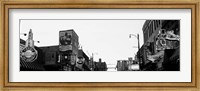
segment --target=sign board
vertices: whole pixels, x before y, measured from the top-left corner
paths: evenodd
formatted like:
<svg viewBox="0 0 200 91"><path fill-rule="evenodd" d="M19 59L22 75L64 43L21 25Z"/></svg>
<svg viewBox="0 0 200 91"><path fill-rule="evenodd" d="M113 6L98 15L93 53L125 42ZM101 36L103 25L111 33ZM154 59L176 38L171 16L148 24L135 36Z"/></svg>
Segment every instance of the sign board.
<svg viewBox="0 0 200 91"><path fill-rule="evenodd" d="M36 60L38 55L37 51L34 47L34 43L32 30L30 29L29 33L28 38L26 41L26 44L23 49L21 46L22 50L20 50L20 56L23 61L28 62L32 62Z"/></svg>
<svg viewBox="0 0 200 91"><path fill-rule="evenodd" d="M59 48L60 51L65 51L72 50L72 45L60 45Z"/></svg>
<svg viewBox="0 0 200 91"><path fill-rule="evenodd" d="M22 56L20 56L23 61L28 62L33 62L36 58L37 60L37 52L33 47L27 46L29 47L25 47L22 51L21 49L20 55Z"/></svg>

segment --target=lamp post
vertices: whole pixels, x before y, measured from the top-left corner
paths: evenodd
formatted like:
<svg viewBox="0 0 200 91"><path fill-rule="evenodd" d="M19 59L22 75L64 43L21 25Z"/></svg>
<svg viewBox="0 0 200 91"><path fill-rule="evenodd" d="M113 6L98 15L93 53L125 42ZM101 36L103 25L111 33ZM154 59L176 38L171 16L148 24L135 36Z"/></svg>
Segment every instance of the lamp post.
<svg viewBox="0 0 200 91"><path fill-rule="evenodd" d="M130 39L133 35L136 39L137 37L138 43L138 56L139 68L140 66L140 62L141 64L140 59L140 50L139 52L140 47L139 34L135 35L136 34L129 34L129 37Z"/></svg>
<svg viewBox="0 0 200 91"><path fill-rule="evenodd" d="M131 38L133 35L136 39L137 37L138 43L138 51L140 48L140 43L139 38L139 34L135 35L136 34L129 34L129 38Z"/></svg>
<svg viewBox="0 0 200 91"><path fill-rule="evenodd" d="M98 55L98 53L92 53L92 58L91 62L92 66L91 71L94 71L94 55Z"/></svg>

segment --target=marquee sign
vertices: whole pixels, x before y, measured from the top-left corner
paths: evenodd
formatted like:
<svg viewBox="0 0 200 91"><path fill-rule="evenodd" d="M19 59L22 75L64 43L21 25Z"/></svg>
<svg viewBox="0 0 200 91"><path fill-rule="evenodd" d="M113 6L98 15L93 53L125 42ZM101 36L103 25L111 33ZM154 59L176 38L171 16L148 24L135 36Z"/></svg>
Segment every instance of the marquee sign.
<svg viewBox="0 0 200 91"><path fill-rule="evenodd" d="M37 60L37 52L34 48L29 46L30 47L26 47L22 50L20 56L21 54L21 59L26 62L31 62L35 61L36 58Z"/></svg>
<svg viewBox="0 0 200 91"><path fill-rule="evenodd" d="M30 30L29 33L28 39L26 40L26 44L24 48L20 51L20 57L23 61L28 62L32 62L36 60L38 55L38 52L37 51L34 47L34 43L32 30Z"/></svg>
<svg viewBox="0 0 200 91"><path fill-rule="evenodd" d="M65 51L72 50L72 45L60 45L59 48L60 51Z"/></svg>

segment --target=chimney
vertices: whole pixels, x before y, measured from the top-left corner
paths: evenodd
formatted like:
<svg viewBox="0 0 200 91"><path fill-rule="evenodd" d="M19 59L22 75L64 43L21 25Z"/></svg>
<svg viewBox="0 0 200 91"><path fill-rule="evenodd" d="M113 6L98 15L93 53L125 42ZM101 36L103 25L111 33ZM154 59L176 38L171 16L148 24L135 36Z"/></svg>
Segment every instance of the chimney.
<svg viewBox="0 0 200 91"><path fill-rule="evenodd" d="M99 62L101 63L101 58L99 58Z"/></svg>

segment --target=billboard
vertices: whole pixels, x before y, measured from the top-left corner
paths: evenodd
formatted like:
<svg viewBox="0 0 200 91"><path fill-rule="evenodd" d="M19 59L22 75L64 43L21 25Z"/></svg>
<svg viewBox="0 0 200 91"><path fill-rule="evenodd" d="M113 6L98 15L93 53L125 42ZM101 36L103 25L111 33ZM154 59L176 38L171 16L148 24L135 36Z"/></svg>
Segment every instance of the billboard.
<svg viewBox="0 0 200 91"><path fill-rule="evenodd" d="M75 32L74 30L63 30L65 31L60 31L59 34L59 50L61 51L65 51L72 50L75 51L73 50L77 51L78 54L78 47L79 43L78 40L78 36Z"/></svg>

